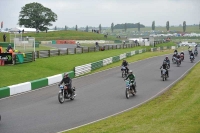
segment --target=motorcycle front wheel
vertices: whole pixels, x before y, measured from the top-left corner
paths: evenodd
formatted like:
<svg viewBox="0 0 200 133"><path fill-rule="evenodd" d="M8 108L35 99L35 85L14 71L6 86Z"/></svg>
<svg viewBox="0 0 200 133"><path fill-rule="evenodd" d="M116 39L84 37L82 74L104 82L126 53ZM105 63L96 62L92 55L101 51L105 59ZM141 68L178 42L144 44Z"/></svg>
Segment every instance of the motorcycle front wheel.
<svg viewBox="0 0 200 133"><path fill-rule="evenodd" d="M127 99L129 99L129 88L126 88L125 94Z"/></svg>
<svg viewBox="0 0 200 133"><path fill-rule="evenodd" d="M63 103L65 99L63 93L61 91L58 95L58 99L61 104Z"/></svg>

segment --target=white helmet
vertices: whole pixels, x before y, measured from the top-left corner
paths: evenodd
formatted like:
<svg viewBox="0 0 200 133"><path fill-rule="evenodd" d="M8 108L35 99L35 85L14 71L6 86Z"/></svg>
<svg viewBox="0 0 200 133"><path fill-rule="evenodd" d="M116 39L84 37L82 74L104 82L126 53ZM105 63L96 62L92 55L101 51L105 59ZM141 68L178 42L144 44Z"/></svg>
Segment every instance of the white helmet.
<svg viewBox="0 0 200 133"><path fill-rule="evenodd" d="M134 71L130 70L128 71L131 73Z"/></svg>

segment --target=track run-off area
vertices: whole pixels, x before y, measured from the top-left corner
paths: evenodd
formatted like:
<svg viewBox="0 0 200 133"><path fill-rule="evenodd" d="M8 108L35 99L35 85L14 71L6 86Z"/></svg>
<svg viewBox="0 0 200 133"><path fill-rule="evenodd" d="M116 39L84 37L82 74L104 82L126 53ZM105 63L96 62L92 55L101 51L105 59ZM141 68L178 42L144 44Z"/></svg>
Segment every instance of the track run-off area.
<svg viewBox="0 0 200 133"><path fill-rule="evenodd" d="M171 66L169 70L169 77L166 81L162 81L160 70L160 67L166 55L150 58L132 63L129 64L129 69L131 69L136 76L137 88L137 92L136 96L132 96L128 99L126 99L125 92L125 82L121 76L121 67L112 68L104 71L73 79L73 84L76 88L76 98L72 101L68 100L62 104L59 103L58 96L59 89L57 84L46 87L38 90L7 98L0 100L0 113L2 117L2 121L0 123L0 133L54 133L66 130L99 120L138 106L157 96L165 91L191 69L200 59L197 55L193 63L190 62L187 50L185 53L185 59L179 67L171 62ZM168 55L171 61L172 54Z"/></svg>

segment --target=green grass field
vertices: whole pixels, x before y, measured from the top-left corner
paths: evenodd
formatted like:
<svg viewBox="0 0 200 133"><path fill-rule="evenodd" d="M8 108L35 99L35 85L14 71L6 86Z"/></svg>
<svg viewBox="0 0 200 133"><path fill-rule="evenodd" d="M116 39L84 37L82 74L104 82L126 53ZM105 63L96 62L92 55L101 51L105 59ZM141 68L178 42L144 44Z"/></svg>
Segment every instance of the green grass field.
<svg viewBox="0 0 200 133"><path fill-rule="evenodd" d="M31 37L35 37L35 40L38 41L43 41L60 40L116 40L116 38L112 36L108 36L108 38L104 38L104 35L103 34L99 34L90 32L72 31L54 31L50 32L47 33L45 32L35 33L25 33L21 35L24 37L28 36ZM10 37L9 33L6 33L7 39L6 39L8 43L10 41ZM3 33L0 33L0 42L3 42Z"/></svg>
<svg viewBox="0 0 200 133"><path fill-rule="evenodd" d="M200 81L200 62L189 72L189 74L179 82L175 84L172 88L168 90L163 94L155 99L150 101L145 104L141 105L141 106L126 112L106 119L101 121L66 132L67 133L115 133L169 133L200 133L200 117L199 113L200 105L200 90L199 88L200 84L199 79ZM140 56L142 55L137 55Z"/></svg>

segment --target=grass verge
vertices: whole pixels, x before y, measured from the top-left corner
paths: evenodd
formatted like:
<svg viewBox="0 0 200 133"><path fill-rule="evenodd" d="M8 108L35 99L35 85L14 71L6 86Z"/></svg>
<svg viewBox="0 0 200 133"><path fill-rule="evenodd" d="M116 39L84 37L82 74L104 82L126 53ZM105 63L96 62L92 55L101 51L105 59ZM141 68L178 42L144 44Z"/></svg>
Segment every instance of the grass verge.
<svg viewBox="0 0 200 133"><path fill-rule="evenodd" d="M65 132L66 133L114 133L161 133L159 132L166 133L200 133L200 117L199 113L200 105L200 88L199 90L200 82L200 63L198 63L188 74L187 76L183 78L180 82L176 83L173 87L160 96L136 108L116 116L111 117L106 119L80 128ZM137 56L143 56L142 54ZM150 54L149 52L145 54ZM154 53L158 54L159 52Z"/></svg>

